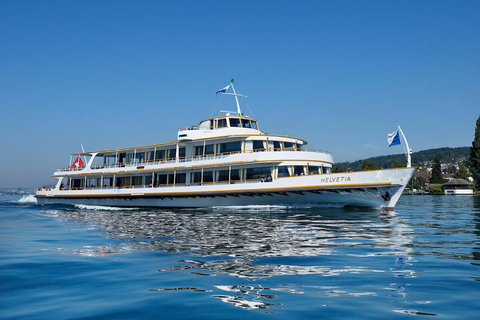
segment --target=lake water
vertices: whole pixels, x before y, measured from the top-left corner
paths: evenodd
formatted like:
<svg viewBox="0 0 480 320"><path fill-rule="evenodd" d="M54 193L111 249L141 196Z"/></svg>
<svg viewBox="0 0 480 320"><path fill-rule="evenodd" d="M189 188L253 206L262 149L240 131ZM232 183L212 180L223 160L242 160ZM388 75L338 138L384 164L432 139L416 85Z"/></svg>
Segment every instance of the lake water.
<svg viewBox="0 0 480 320"><path fill-rule="evenodd" d="M33 198L1 196L0 201L0 319L7 319L331 319L405 319L413 317L435 317L439 319L478 319L480 301L480 197L402 196L394 212L352 210L326 206L280 207L236 207L187 210L102 208L98 207L40 206L32 202Z"/></svg>

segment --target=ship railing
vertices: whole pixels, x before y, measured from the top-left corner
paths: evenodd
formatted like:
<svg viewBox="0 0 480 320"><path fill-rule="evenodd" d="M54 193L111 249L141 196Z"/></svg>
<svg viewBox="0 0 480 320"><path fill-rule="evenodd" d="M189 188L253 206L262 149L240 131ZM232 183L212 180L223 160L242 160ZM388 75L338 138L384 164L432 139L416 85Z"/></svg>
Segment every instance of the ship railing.
<svg viewBox="0 0 480 320"><path fill-rule="evenodd" d="M84 169L85 167L83 166L81 167L61 167L56 170L62 172L73 171L80 171Z"/></svg>
<svg viewBox="0 0 480 320"><path fill-rule="evenodd" d="M293 148L276 149L272 148L262 148L245 151L232 151L206 155L201 155L182 157L150 160L146 160L127 162L122 162L103 164L96 164L89 167L93 170L116 168L130 168L134 167L138 169L142 169L146 166L154 166L179 163L203 161L210 160L220 160L234 154L244 153L265 152L277 152L281 151L294 152L310 152L327 154L331 154L330 152L318 149L302 148ZM82 171L85 167L76 168L68 167L61 167L56 171L62 172Z"/></svg>
<svg viewBox="0 0 480 320"><path fill-rule="evenodd" d="M158 184L154 185L150 184L133 185L115 186L98 186L74 187L61 189L60 191L81 190L101 190L114 189L118 190L125 189L152 189L168 187L181 187L202 186L221 185L238 184L261 183L266 183L262 177L258 177L251 179L236 180L218 181L214 181L192 182L183 182L164 184ZM43 191L46 189L39 188L38 191ZM47 188L50 190L54 188Z"/></svg>
<svg viewBox="0 0 480 320"><path fill-rule="evenodd" d="M206 126L202 127L198 126L189 126L185 127L182 127L177 130L179 131L183 131L188 130L186 131L195 130L200 130L200 128L205 129L212 129L212 126Z"/></svg>

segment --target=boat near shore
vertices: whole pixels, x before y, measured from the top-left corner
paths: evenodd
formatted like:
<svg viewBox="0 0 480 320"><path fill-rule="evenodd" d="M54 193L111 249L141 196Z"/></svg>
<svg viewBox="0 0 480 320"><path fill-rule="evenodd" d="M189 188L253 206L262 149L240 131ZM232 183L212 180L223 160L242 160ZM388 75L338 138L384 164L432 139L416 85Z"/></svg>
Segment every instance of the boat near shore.
<svg viewBox="0 0 480 320"><path fill-rule="evenodd" d="M341 206L368 207L383 209L393 209L415 170L411 167L381 170L334 173L333 168L334 162L332 154L327 151L306 148L307 141L292 136L263 133L260 129L257 119L243 114L238 99L241 95L236 92L232 80L231 84L217 92L235 97L237 111L202 120L198 126L179 128L176 141L140 146L76 153L71 155L69 167L59 167L52 177L58 179L54 187L37 189L35 196L39 204L72 204L131 207L170 207L183 208L225 206L267 205L332 204ZM231 88L233 93L226 92Z"/></svg>

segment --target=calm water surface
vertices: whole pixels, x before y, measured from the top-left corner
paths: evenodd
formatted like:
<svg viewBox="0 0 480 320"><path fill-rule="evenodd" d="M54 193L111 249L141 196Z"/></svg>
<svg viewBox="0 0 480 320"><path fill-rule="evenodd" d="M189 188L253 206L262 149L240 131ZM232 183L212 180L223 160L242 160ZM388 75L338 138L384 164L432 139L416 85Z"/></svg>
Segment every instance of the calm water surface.
<svg viewBox="0 0 480 320"><path fill-rule="evenodd" d="M317 319L321 318L390 319L404 319L414 317L434 317L440 319L477 319L480 303L480 197L404 196L393 212L350 210L326 206L300 207L235 207L194 210L137 209L55 206L40 206L32 202L32 198L2 196L0 200L0 319Z"/></svg>

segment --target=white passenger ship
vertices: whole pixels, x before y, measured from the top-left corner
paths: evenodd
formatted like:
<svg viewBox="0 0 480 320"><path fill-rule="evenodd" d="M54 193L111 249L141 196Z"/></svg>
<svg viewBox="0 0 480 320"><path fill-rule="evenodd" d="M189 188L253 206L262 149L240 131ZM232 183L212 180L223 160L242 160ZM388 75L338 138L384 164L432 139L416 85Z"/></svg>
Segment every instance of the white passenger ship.
<svg viewBox="0 0 480 320"><path fill-rule="evenodd" d="M336 173L332 169L334 162L330 152L305 148L307 142L299 138L265 133L260 130L257 120L242 113L238 99L241 95L236 92L232 83L218 92L235 96L237 111L204 120L197 126L180 128L176 141L142 146L78 153L72 154L69 166L60 168L51 176L58 179L55 187L38 189L35 195L39 204L73 204L138 207L193 207L294 204L331 203L343 206L362 206L386 209L393 209L415 169L409 167L405 168L369 171ZM231 86L233 93L226 92ZM72 165L72 156L77 158Z"/></svg>

